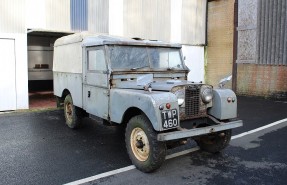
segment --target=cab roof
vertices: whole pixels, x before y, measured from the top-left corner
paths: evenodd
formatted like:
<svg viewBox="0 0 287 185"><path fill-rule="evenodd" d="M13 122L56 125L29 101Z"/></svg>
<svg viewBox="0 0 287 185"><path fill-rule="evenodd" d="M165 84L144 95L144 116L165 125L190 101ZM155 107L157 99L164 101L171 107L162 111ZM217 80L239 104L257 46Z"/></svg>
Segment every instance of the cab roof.
<svg viewBox="0 0 287 185"><path fill-rule="evenodd" d="M126 45L151 46L166 47L181 48L181 44L174 44L166 42L154 40L147 40L136 38L135 39L116 36L107 35L103 34L98 34L86 32L80 32L82 33L77 33L70 35L62 37L56 40L54 47L75 43L82 42L82 46L86 46L87 47L91 46L110 45Z"/></svg>

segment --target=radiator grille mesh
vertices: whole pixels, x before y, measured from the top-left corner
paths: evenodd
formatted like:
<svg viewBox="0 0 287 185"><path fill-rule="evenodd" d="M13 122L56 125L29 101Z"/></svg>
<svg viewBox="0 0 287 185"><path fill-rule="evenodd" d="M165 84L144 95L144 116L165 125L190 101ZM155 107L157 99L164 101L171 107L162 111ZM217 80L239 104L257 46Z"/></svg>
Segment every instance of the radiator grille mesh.
<svg viewBox="0 0 287 185"><path fill-rule="evenodd" d="M198 116L200 111L200 90L199 86L187 86L185 92L185 114L187 117L191 117Z"/></svg>

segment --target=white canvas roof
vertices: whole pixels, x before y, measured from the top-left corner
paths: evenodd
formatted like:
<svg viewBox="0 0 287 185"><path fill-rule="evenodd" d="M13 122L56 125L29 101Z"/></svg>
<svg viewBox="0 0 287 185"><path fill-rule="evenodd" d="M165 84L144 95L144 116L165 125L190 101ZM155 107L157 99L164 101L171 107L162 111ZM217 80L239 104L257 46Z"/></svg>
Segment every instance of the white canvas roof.
<svg viewBox="0 0 287 185"><path fill-rule="evenodd" d="M153 46L170 47L181 48L181 44L175 44L159 41L148 40L136 39L114 36L102 34L97 34L86 32L80 32L82 33L78 33L62 37L56 40L55 45L55 47L62 45L70 44L73 43L82 42L82 46L88 46L109 45L114 44L119 45L134 45L149 46Z"/></svg>

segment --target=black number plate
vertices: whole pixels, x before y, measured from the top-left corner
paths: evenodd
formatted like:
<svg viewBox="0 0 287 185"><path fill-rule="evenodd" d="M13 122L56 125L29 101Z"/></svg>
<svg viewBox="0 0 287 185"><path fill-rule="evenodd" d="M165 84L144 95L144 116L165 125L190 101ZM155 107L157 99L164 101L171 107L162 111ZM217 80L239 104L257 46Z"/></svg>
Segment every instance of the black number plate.
<svg viewBox="0 0 287 185"><path fill-rule="evenodd" d="M164 129L173 128L178 126L178 113L176 109L171 109L173 110L165 110L161 112L162 122L162 126Z"/></svg>

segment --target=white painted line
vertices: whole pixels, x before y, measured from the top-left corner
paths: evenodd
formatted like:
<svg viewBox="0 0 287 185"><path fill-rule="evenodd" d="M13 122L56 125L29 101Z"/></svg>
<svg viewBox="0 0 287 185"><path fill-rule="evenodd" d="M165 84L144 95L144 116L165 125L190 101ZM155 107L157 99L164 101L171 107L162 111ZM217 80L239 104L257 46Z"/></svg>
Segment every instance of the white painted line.
<svg viewBox="0 0 287 185"><path fill-rule="evenodd" d="M231 137L231 139L236 139L250 134L266 129L271 127L282 123L287 122L287 118L280 120L264 126L260 127L256 129L245 132Z"/></svg>
<svg viewBox="0 0 287 185"><path fill-rule="evenodd" d="M198 147L196 147L186 150L176 153L166 156L165 160L166 158L166 160L180 156L190 153L197 151L201 148Z"/></svg>
<svg viewBox="0 0 287 185"><path fill-rule="evenodd" d="M287 102L287 101L274 101L277 103L282 103L286 104Z"/></svg>
<svg viewBox="0 0 287 185"><path fill-rule="evenodd" d="M93 176L83 179L72 182L65 184L66 185L77 185L85 183L99 179L110 176L120 173L134 169L135 169L135 166L133 165L132 165L122 168L107 172Z"/></svg>
<svg viewBox="0 0 287 185"><path fill-rule="evenodd" d="M118 174L124 172L134 169L135 169L135 165L131 165L129 166L111 171L103 173L93 176L83 179L82 179L72 182L65 184L66 185L78 185L82 184L96 180L106 177ZM231 137L231 140L239 138L256 132L266 129L271 127L282 123L287 122L287 118L280 120L270 124L260 127L256 129L245 132ZM193 148L176 153L166 156L166 159L169 159L184 155L194 152L199 150L199 147L195 147Z"/></svg>

